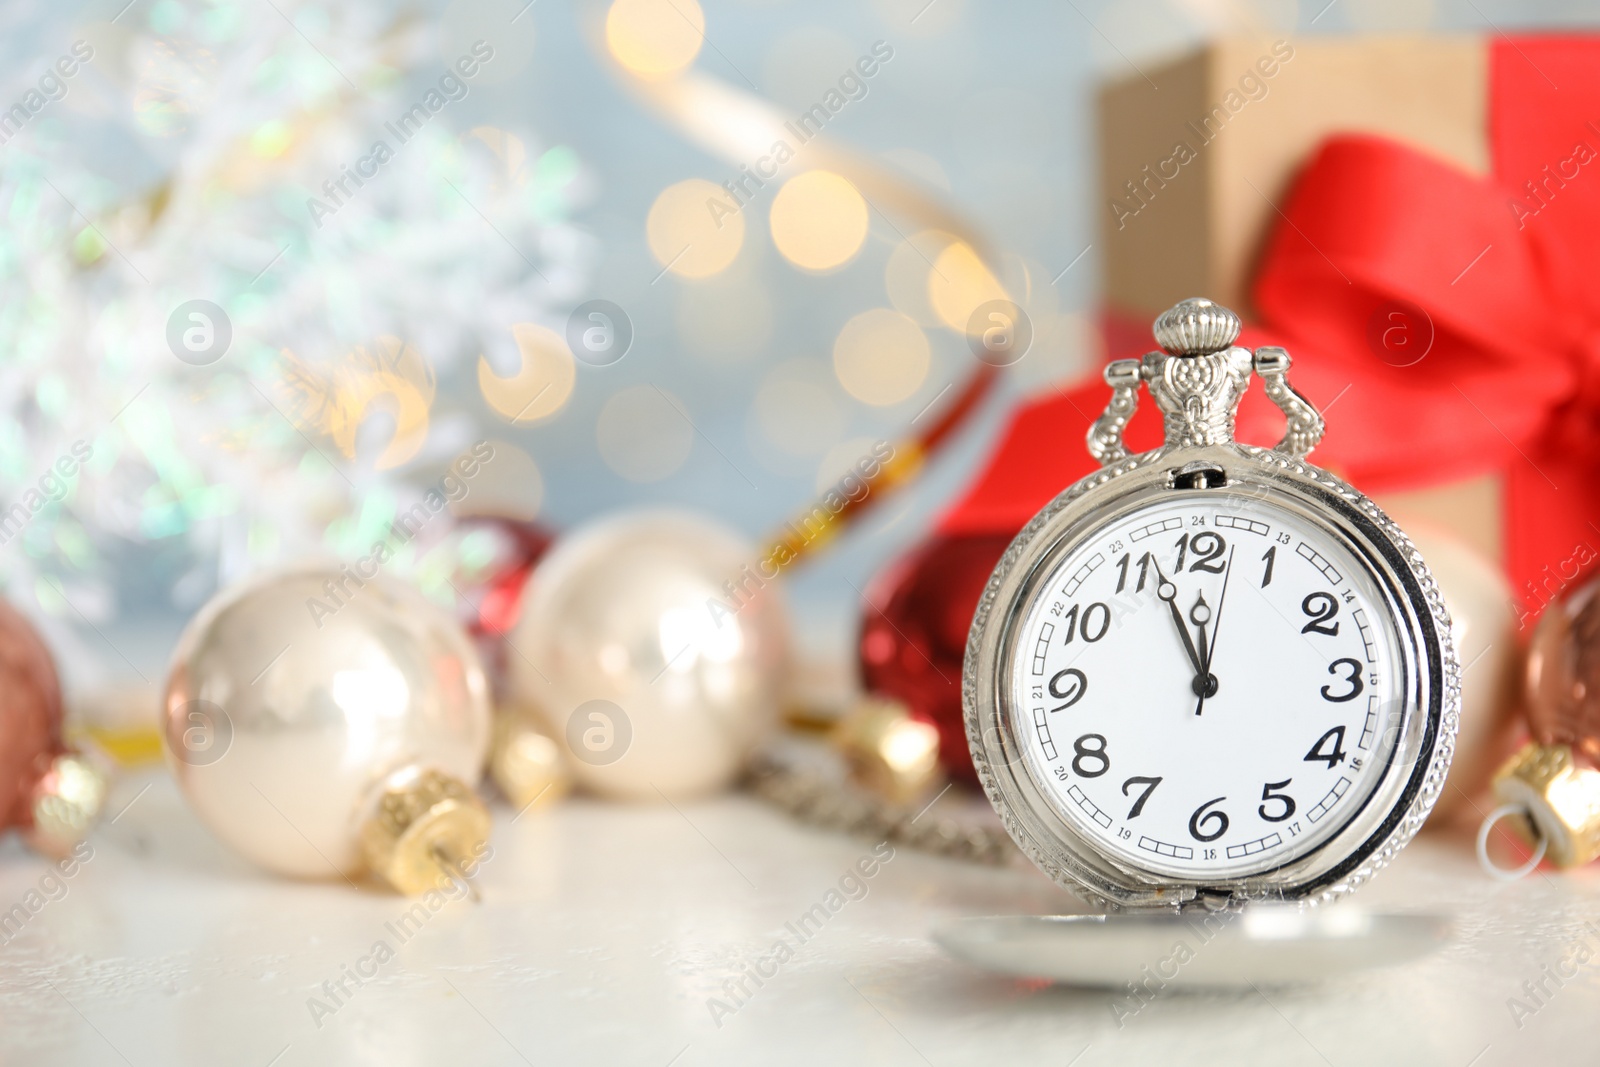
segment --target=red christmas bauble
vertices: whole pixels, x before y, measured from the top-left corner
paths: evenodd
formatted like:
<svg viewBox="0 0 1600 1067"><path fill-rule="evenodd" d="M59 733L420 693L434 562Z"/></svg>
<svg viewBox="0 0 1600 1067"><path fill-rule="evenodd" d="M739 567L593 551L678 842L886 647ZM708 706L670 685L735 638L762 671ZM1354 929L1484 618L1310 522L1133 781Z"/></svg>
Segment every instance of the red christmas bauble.
<svg viewBox="0 0 1600 1067"><path fill-rule="evenodd" d="M974 781L975 777L963 721L961 682L968 631L984 587L1012 537L992 535L940 535L900 559L871 584L858 648L863 682L868 692L905 702L915 717L934 726L939 732L941 762L952 774Z"/></svg>

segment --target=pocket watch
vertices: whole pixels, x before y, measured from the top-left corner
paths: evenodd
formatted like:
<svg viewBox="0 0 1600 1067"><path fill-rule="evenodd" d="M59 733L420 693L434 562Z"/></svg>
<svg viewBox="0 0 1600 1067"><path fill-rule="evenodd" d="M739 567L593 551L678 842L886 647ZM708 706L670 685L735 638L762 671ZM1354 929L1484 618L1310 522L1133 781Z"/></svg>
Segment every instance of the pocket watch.
<svg viewBox="0 0 1600 1067"><path fill-rule="evenodd" d="M1281 347L1237 347L1238 316L1211 301L1193 298L1162 313L1153 330L1162 350L1107 365L1110 404L1088 432L1088 449L1103 467L1065 490L1019 533L991 575L970 630L963 677L965 723L979 779L1013 839L1053 880L1103 908L1234 908L1258 900L1324 903L1349 894L1411 840L1438 798L1452 755L1460 702L1460 671L1441 594L1413 543L1368 497L1304 459L1321 438L1323 418L1286 380L1291 358ZM1236 408L1254 373L1288 422L1283 439L1270 450L1234 440ZM1122 438L1143 384L1164 417L1165 444L1130 456Z"/></svg>

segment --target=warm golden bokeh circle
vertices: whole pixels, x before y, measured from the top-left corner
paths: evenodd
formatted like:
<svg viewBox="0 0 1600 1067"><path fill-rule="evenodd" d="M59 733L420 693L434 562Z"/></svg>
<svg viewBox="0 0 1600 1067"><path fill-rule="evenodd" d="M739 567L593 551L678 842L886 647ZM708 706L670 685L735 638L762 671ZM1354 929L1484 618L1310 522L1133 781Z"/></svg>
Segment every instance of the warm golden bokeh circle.
<svg viewBox="0 0 1600 1067"><path fill-rule="evenodd" d="M687 179L669 186L660 193L648 213L646 226L648 243L654 258L666 269L685 278L704 278L722 271L736 258L743 244L745 226L743 214L713 210L713 204L726 208L732 203L723 188L703 179Z"/></svg>
<svg viewBox="0 0 1600 1067"><path fill-rule="evenodd" d="M921 231L898 243L890 254L885 269L885 284L892 306L923 326L940 326L944 323L932 305L929 281L935 262L944 250L958 240L952 234L938 230Z"/></svg>
<svg viewBox="0 0 1600 1067"><path fill-rule="evenodd" d="M282 353L286 368L284 387L292 420L298 428L328 435L346 457L355 458L364 428L372 416L385 413L392 420L393 433L373 462L376 470L393 469L413 459L428 437L437 382L430 362L416 347L393 335L381 335L369 343L352 346L331 363L313 366L286 348Z"/></svg>
<svg viewBox="0 0 1600 1067"><path fill-rule="evenodd" d="M705 19L697 0L615 0L608 11L605 30L607 45L613 57L633 74L647 78L663 78L676 74L693 63L704 41Z"/></svg>
<svg viewBox="0 0 1600 1067"><path fill-rule="evenodd" d="M827 271L843 265L856 255L867 236L869 220L867 204L854 185L844 177L826 170L811 170L786 181L774 198L769 215L773 240L780 253L797 266L813 271Z"/></svg>
<svg viewBox="0 0 1600 1067"><path fill-rule="evenodd" d="M974 310L986 301L1010 299L1005 290L969 244L957 240L943 249L934 261L933 269L928 276L928 290L931 306L943 324L958 331L965 333Z"/></svg>
<svg viewBox="0 0 1600 1067"><path fill-rule="evenodd" d="M867 404L882 406L898 403L915 393L927 376L931 355L928 339L919 326L907 316L893 309L877 308L855 315L841 329L833 349L834 369L840 383L851 396Z"/></svg>
<svg viewBox="0 0 1600 1067"><path fill-rule="evenodd" d="M612 470L629 481L643 483L661 481L677 471L687 459L693 446L694 432L681 401L656 386L645 384L622 389L609 398L601 410L596 426L596 440L601 457Z"/></svg>
<svg viewBox="0 0 1600 1067"><path fill-rule="evenodd" d="M844 429L844 418L825 364L809 360L790 360L775 366L765 377L757 392L752 409L754 423L766 441L789 456L815 456L827 449Z"/></svg>
<svg viewBox="0 0 1600 1067"><path fill-rule="evenodd" d="M575 360L563 337L546 327L531 323L518 323L511 328L521 356L521 366L516 374L503 378L497 375L486 359L480 356L477 370L480 389L486 401L496 412L514 423L527 422L545 418L561 409L571 394L575 379Z"/></svg>
<svg viewBox="0 0 1600 1067"><path fill-rule="evenodd" d="M731 271L693 286L681 286L676 303L675 319L678 333L684 347L694 358L715 364L755 360L773 338L774 312L772 295L759 279Z"/></svg>
<svg viewBox="0 0 1600 1067"><path fill-rule="evenodd" d="M518 445L502 439L495 439L487 442L493 450L492 460L478 464L468 492L450 503L450 509L457 517L492 516L530 521L537 517L544 496L544 479L534 459Z"/></svg>

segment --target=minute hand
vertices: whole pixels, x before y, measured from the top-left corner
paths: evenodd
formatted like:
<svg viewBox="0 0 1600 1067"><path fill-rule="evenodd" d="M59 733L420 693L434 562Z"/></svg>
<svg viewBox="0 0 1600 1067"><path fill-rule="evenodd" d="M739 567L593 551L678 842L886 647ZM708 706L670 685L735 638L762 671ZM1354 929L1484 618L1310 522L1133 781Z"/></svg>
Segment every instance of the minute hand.
<svg viewBox="0 0 1600 1067"><path fill-rule="evenodd" d="M1151 561L1155 567L1158 579L1157 594L1168 606L1177 629L1190 660L1198 677L1203 677L1205 673L1203 663L1190 634L1181 612L1176 603L1177 590L1175 585L1168 580L1155 562L1152 554Z"/></svg>
<svg viewBox="0 0 1600 1067"><path fill-rule="evenodd" d="M1220 618L1226 602L1226 595L1231 574L1231 564L1234 548L1230 547L1224 575L1224 580L1216 612L1213 618L1213 626L1201 673L1207 682L1198 694L1199 698L1195 712L1197 716L1203 714L1206 698L1213 690L1213 676L1210 671L1215 652L1220 629Z"/></svg>

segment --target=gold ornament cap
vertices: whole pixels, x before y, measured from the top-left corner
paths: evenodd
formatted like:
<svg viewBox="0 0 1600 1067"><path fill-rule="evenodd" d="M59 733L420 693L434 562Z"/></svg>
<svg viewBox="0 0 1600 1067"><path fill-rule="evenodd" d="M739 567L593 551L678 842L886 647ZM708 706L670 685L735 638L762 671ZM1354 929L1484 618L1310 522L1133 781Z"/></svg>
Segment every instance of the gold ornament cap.
<svg viewBox="0 0 1600 1067"><path fill-rule="evenodd" d="M492 741L489 769L492 779L507 799L521 811L536 805L543 807L564 796L570 788L571 776L560 746L520 711L508 710L497 714Z"/></svg>
<svg viewBox="0 0 1600 1067"><path fill-rule="evenodd" d="M477 861L481 846L490 836L492 821L487 808L470 787L453 776L431 768L412 768L394 775L386 782L373 811L361 827L362 848L369 868L404 895L415 896L440 887L442 878L466 878L465 864Z"/></svg>
<svg viewBox="0 0 1600 1067"><path fill-rule="evenodd" d="M1521 808L1525 818L1512 820L1532 845L1542 836L1547 845L1546 857L1558 867L1569 868L1586 864L1600 856L1600 771L1579 764L1569 745L1541 745L1530 742L1495 774L1492 790L1503 805Z"/></svg>
<svg viewBox="0 0 1600 1067"><path fill-rule="evenodd" d="M847 759L853 775L859 783L880 796L895 803L910 803L940 782L943 776L939 761L939 736L935 727L912 717L907 706L897 701L871 697L861 701L840 720L833 732L832 741Z"/></svg>
<svg viewBox="0 0 1600 1067"><path fill-rule="evenodd" d="M73 752L66 752L56 756L34 787L30 801L32 825L23 833L30 846L44 855L57 859L65 858L87 835L102 811L109 785L107 776L86 756Z"/></svg>

